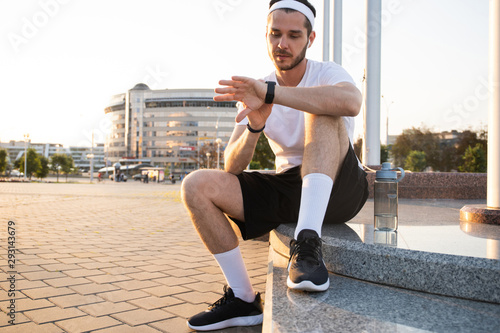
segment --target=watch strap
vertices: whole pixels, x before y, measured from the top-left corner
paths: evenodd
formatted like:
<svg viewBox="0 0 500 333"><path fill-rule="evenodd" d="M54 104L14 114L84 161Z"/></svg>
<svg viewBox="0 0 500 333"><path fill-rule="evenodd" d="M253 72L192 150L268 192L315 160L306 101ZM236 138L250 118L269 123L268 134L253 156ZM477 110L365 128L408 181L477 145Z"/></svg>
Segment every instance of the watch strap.
<svg viewBox="0 0 500 333"><path fill-rule="evenodd" d="M274 99L275 93L275 88L276 82L270 81L266 81L267 87L267 92L265 98L265 103L268 104L272 104Z"/></svg>

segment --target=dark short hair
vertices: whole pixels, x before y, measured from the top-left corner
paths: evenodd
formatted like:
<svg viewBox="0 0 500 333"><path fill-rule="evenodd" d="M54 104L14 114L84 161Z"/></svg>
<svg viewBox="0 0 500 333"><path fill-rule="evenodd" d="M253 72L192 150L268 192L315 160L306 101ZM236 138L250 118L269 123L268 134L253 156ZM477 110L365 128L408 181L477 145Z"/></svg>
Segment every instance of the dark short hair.
<svg viewBox="0 0 500 333"><path fill-rule="evenodd" d="M316 11L313 5L307 0L294 0L301 3L308 7L313 13L314 17L316 17ZM310 21L306 18L305 23L304 25L307 31L308 36L311 34L312 30L312 26ZM276 3L281 1L283 0L271 0L269 4L269 8L270 8ZM286 8L281 8L287 13L294 12L297 10Z"/></svg>

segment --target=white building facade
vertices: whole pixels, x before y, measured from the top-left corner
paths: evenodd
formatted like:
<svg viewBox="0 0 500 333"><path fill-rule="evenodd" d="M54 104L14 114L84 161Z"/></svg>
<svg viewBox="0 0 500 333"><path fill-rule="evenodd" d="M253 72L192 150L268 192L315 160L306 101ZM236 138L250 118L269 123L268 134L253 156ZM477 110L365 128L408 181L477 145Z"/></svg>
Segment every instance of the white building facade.
<svg viewBox="0 0 500 333"><path fill-rule="evenodd" d="M109 106L105 108L105 113L112 125L105 144L105 154L109 166L121 160L141 161L148 160L152 165L160 167L168 167L170 172L179 174L192 171L201 167L214 167L217 160L217 151L219 151L219 160L222 161L222 152L229 139L234 127L234 119L237 111L236 102L213 102L214 91L210 89L179 89L151 90L147 85L140 83L126 93L116 95L112 97Z"/></svg>

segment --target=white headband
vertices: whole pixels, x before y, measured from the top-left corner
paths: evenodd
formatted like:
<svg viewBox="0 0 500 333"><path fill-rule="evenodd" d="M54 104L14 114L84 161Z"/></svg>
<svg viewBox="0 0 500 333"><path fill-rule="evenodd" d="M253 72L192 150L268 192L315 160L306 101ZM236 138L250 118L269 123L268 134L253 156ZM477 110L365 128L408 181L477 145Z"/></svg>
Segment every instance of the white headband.
<svg viewBox="0 0 500 333"><path fill-rule="evenodd" d="M277 2L269 9L269 14L274 11L278 9L282 9L286 8L295 10L301 13L306 16L306 17L310 22L312 27L314 28L314 15L311 9L305 5L297 1L289 0L285 0Z"/></svg>

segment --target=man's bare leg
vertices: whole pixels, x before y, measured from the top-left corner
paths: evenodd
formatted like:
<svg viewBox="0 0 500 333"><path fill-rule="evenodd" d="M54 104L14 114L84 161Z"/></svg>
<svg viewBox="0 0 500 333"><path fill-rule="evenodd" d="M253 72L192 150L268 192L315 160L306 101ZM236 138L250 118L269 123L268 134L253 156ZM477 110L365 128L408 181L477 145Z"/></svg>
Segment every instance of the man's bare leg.
<svg viewBox="0 0 500 333"><path fill-rule="evenodd" d="M347 152L349 142L342 117L318 116L305 114L305 149L302 168L302 174L303 180L298 221L293 240L290 247L291 249L287 284L289 288L310 291L323 291L329 288L328 272L323 261L321 251L321 230L324 218L328 205L334 181L337 177Z"/></svg>
<svg viewBox="0 0 500 333"><path fill-rule="evenodd" d="M349 140L342 117L320 116L305 114L305 149L302 169L303 185L303 191L297 229L295 233L295 238L302 229L310 229L315 230L321 236L321 228L331 192L333 184L339 173L348 150Z"/></svg>
<svg viewBox="0 0 500 333"><path fill-rule="evenodd" d="M236 226L227 219L226 214L244 222L243 200L240 185L236 176L219 170L200 170L190 174L182 183L182 198L189 213L194 226L205 245L217 261L236 297L248 302L254 301L255 295L239 249L237 235L233 227L237 230Z"/></svg>

